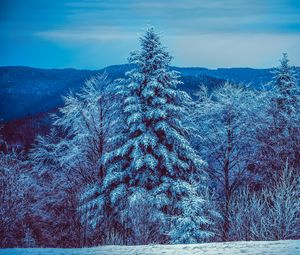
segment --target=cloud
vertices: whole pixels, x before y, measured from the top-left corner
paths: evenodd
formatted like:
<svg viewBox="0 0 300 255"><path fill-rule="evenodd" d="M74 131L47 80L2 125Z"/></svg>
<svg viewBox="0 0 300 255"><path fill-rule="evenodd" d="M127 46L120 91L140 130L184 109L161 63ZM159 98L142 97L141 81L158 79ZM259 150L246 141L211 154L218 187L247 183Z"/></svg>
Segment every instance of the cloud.
<svg viewBox="0 0 300 255"><path fill-rule="evenodd" d="M34 35L39 37L43 39L49 40L54 42L71 44L82 43L106 42L115 41L119 41L133 39L137 37L137 33L130 32L124 31L118 27L110 26L89 26L87 27L79 27L59 29L57 30L42 31L34 33Z"/></svg>
<svg viewBox="0 0 300 255"><path fill-rule="evenodd" d="M266 32L295 32L300 33L300 3L291 0L287 1L277 0L254 0L250 1L246 0L188 0L184 1L178 0L169 1L163 0L115 0L97 1L93 0L77 1L65 1L65 6L68 10L66 14L68 17L68 25L72 25L76 26L80 25L91 26L96 25L119 26L128 29L135 30L148 23L155 25L160 26L162 30L170 30L173 32L181 33L187 31L194 31L195 33L222 32L243 32L247 33Z"/></svg>
<svg viewBox="0 0 300 255"><path fill-rule="evenodd" d="M166 37L165 41L174 56L174 65L187 66L202 66L211 68L224 67L271 67L277 64L277 62L283 52L287 52L289 55L292 63L299 65L300 63L298 57L300 54L300 34L265 34L257 33L250 36L244 33L222 34L216 33L218 34L209 34L182 36L174 36Z"/></svg>
<svg viewBox="0 0 300 255"><path fill-rule="evenodd" d="M224 66L253 66L266 67L276 64L278 56L284 51L290 53L291 60L300 54L300 14L300 0L251 0L175 0L171 1L167 0L64 0L57 1L46 0L10 0L5 7L5 11L0 24L0 39L10 50L9 54L2 49L3 53L0 57L2 63L12 63L8 58L17 52L31 51L38 44L44 50L59 52L60 57L65 51L65 57L58 58L54 64L50 60L44 59L44 64L63 66L62 59L66 59L65 65L80 67L84 58L86 67L89 62L96 66L104 66L112 63L122 63L129 52L137 46L139 33L149 24L154 26L159 32L163 31L163 41L171 50L175 58L175 65L199 65L211 67ZM39 66L40 57L32 55L29 65ZM295 64L300 65L300 59L294 59ZM16 45L14 49L8 45Z"/></svg>

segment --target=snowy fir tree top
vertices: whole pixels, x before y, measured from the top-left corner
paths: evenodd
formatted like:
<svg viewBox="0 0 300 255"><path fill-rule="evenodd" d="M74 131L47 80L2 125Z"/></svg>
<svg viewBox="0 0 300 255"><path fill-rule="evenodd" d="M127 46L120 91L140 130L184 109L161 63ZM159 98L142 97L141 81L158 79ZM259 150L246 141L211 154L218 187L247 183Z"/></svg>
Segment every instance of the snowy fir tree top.
<svg viewBox="0 0 300 255"><path fill-rule="evenodd" d="M174 178L176 177L187 178L190 173L202 168L203 162L191 147L185 136L186 131L181 119L185 113L185 109L181 103L189 99L188 95L175 89L176 85L180 83L178 73L168 70L171 59L170 55L162 45L157 34L151 28L146 31L145 35L140 38L141 46L141 50L131 53L129 59L130 63L137 64L136 68L126 74L126 85L121 86L119 93L124 96L124 113L128 130L128 140L123 146L112 152L107 155L105 161L110 161L114 157L125 157L128 162L128 166L125 172L129 180L129 186L141 185L150 189L160 184L164 178Z"/></svg>

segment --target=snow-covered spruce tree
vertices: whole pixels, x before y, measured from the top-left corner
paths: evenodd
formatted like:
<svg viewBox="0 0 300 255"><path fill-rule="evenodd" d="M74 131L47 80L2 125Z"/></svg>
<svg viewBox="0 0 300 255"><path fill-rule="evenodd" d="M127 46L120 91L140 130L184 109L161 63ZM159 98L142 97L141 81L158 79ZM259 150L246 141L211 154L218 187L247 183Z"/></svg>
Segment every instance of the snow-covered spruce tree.
<svg viewBox="0 0 300 255"><path fill-rule="evenodd" d="M275 69L273 79L271 83L272 89L268 94L266 99L269 102L268 113L262 126L258 133L258 137L261 148L258 158L260 163L260 168L264 173L266 168L271 170L267 173L267 176L273 176L273 174L281 172L285 165L287 158L293 168L298 168L300 165L300 139L299 141L300 133L300 99L300 93L296 78L296 75L293 67L289 64L289 60L287 54L283 54L279 67Z"/></svg>
<svg viewBox="0 0 300 255"><path fill-rule="evenodd" d="M287 53L284 53L282 58L280 61L280 66L274 71L273 84L275 90L278 94L276 99L276 105L279 112L281 109L281 114L286 114L284 117L288 117L287 115L291 115L295 110L294 108L298 106L299 97L298 99L299 88L297 88L296 79L294 68L290 66L288 57Z"/></svg>
<svg viewBox="0 0 300 255"><path fill-rule="evenodd" d="M135 64L136 68L126 74L126 78L118 93L124 97L123 111L126 123L126 141L122 143L104 156L103 161L107 171L103 181L102 190L105 208L118 217L122 231L127 233L126 239L130 237L130 221L123 224L120 219L131 213L126 209L126 205L137 192L150 194L149 202L154 206L153 212L158 213L160 220L160 230L161 238L166 235L175 243L189 243L198 242L213 235L206 227L212 222L204 215L207 202L206 198L199 190L204 190L206 179L203 169L204 163L191 146L186 138L187 130L182 121L185 112L184 103L190 99L186 93L175 89L180 82L178 73L169 70L171 57L161 43L158 36L151 27L140 39L141 50L131 53L129 60L130 64ZM198 185L193 185L194 181Z"/></svg>

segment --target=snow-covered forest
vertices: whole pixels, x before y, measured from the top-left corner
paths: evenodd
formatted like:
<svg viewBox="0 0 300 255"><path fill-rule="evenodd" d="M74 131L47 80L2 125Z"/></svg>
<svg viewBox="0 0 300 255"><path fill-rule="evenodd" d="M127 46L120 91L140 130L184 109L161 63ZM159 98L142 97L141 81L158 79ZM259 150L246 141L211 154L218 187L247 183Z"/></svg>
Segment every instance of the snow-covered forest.
<svg viewBox="0 0 300 255"><path fill-rule="evenodd" d="M31 150L26 152L14 147L1 138L0 169L0 247L84 247L106 245L184 244L226 241L268 241L300 238L300 89L297 75L286 54L282 56L273 74L273 79L258 90L245 84L235 84L228 82L212 90L203 84L194 84L198 91L192 96L177 88L181 84L180 73L170 69L172 58L153 28L148 28L140 39L140 48L130 54L128 60L134 69L126 73L125 78L112 80L104 73L99 73L85 83L80 93L71 93L64 98L64 106L51 116L52 121L50 133L37 136Z"/></svg>

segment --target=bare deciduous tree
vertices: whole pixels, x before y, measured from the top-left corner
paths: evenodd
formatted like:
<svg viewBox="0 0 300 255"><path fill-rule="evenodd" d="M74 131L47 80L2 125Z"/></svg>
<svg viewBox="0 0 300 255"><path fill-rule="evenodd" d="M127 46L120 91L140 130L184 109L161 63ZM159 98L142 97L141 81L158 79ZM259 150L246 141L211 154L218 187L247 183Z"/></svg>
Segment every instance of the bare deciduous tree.
<svg viewBox="0 0 300 255"><path fill-rule="evenodd" d="M228 240L228 234L230 226L229 217L231 198L234 192L244 183L249 181L253 176L251 169L252 156L255 150L255 124L259 122L261 110L259 110L260 105L259 101L260 99L259 94L244 87L226 83L225 85L215 90L209 95L206 88L201 87L198 94L199 98L197 102L193 116L194 125L197 131L194 142L200 153L208 163L207 170L213 181L220 196L220 201L222 205L223 217L223 240Z"/></svg>

